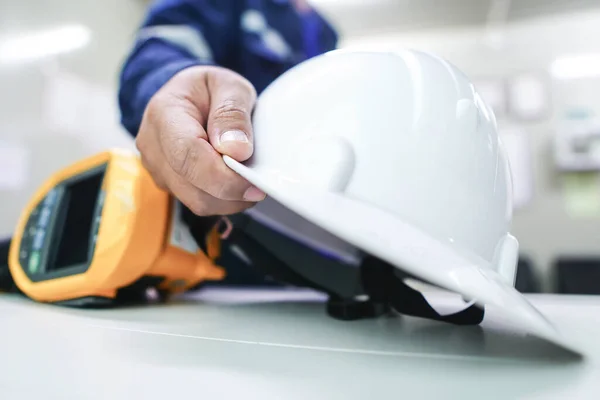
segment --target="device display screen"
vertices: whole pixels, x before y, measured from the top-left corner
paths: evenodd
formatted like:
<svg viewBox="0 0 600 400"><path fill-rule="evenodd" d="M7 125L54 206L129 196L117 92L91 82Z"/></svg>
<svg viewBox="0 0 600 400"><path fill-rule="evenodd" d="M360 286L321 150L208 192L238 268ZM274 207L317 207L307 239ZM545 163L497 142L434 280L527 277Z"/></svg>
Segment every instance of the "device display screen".
<svg viewBox="0 0 600 400"><path fill-rule="evenodd" d="M59 213L57 222L54 228L54 254L49 258L46 271L54 271L89 263L90 253L90 247L94 244L92 238L92 228L96 223L97 205L104 175L104 171L98 171L74 182L66 184L64 194L59 207Z"/></svg>

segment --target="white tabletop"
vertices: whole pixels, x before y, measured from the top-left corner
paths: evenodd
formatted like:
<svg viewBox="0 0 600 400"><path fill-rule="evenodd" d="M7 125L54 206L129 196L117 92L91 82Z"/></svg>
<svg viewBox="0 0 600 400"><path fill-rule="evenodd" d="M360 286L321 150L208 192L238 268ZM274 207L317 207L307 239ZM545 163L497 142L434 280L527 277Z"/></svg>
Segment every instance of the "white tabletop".
<svg viewBox="0 0 600 400"><path fill-rule="evenodd" d="M489 312L482 327L459 327L413 318L397 317L355 322L336 321L326 316L320 296L303 292L212 290L181 299L172 304L110 310L78 310L34 303L15 295L0 295L0 399L161 399L184 398L212 399L422 399L598 399L600 395L600 320L600 298L584 297L533 296L531 301L567 335L579 342L589 355L583 360L574 358L550 344L534 338L515 335Z"/></svg>

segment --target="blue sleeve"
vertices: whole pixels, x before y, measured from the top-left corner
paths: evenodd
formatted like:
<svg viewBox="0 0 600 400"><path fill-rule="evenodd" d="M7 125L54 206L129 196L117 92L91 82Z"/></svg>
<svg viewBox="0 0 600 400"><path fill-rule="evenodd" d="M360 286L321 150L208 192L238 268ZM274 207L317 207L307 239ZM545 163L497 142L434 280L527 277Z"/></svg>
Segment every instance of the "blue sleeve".
<svg viewBox="0 0 600 400"><path fill-rule="evenodd" d="M146 107L152 96L169 80L180 71L193 65L215 65L228 66L234 56L238 33L235 28L239 23L237 7L241 2L234 0L164 0L156 2L151 6L146 19L139 30L134 47L125 62L120 74L118 99L121 113L121 123L131 135L136 136Z"/></svg>

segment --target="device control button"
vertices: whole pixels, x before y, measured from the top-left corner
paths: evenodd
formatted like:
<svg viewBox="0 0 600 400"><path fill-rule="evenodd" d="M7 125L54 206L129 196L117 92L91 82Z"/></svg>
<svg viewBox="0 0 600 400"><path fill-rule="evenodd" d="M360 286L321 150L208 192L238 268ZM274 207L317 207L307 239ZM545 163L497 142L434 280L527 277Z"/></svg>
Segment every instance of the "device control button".
<svg viewBox="0 0 600 400"><path fill-rule="evenodd" d="M29 273L33 274L37 273L39 269L40 257L40 253L38 252L33 252L30 257L29 259L28 268Z"/></svg>
<svg viewBox="0 0 600 400"><path fill-rule="evenodd" d="M42 209L38 223L39 226L43 227L47 226L50 216L51 213L49 208L47 207L46 207Z"/></svg>
<svg viewBox="0 0 600 400"><path fill-rule="evenodd" d="M33 248L36 250L40 250L43 246L43 244L45 236L45 231L40 229L41 230L38 230L34 238L33 243Z"/></svg>
<svg viewBox="0 0 600 400"><path fill-rule="evenodd" d="M28 237L32 237L35 236L37 230L36 229L34 226L32 226L28 228L26 233Z"/></svg>

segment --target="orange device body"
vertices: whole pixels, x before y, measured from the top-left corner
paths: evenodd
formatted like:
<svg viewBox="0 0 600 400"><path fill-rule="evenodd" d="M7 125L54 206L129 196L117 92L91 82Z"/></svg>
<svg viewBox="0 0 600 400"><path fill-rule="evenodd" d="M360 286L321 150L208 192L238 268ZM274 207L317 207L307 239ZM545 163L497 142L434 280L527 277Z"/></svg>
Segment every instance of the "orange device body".
<svg viewBox="0 0 600 400"><path fill-rule="evenodd" d="M9 257L10 272L18 288L32 299L42 302L76 302L83 299L114 299L120 289L129 287L143 278L155 279L157 289L167 294L183 292L207 280L220 280L224 278L224 270L213 263L220 253L220 236L216 226L206 236L206 253L196 245L187 229L178 218L180 204L170 195L158 188L136 154L125 151L111 150L80 161L58 172L48 179L32 198L21 215L11 245Z"/></svg>

